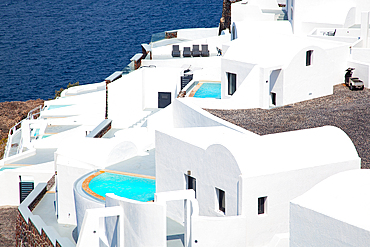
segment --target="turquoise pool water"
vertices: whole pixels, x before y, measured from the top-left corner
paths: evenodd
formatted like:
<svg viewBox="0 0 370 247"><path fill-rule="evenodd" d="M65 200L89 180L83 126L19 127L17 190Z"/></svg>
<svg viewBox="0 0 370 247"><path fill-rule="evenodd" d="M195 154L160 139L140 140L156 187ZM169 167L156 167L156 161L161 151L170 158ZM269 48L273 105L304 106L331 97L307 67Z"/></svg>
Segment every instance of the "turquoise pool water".
<svg viewBox="0 0 370 247"><path fill-rule="evenodd" d="M14 169L19 167L17 166L13 166L15 167L1 167L0 170L1 171L8 169Z"/></svg>
<svg viewBox="0 0 370 247"><path fill-rule="evenodd" d="M40 129L36 129L33 136L38 136L39 134Z"/></svg>
<svg viewBox="0 0 370 247"><path fill-rule="evenodd" d="M50 105L48 106L47 106L46 110L58 109L59 108L70 106L71 105Z"/></svg>
<svg viewBox="0 0 370 247"><path fill-rule="evenodd" d="M214 98L221 99L221 84L219 83L203 83L199 89L196 92L193 97L202 98Z"/></svg>
<svg viewBox="0 0 370 247"><path fill-rule="evenodd" d="M105 197L105 193L113 193L119 196L135 200L145 202L149 201L154 200L155 186L155 180L146 178L136 177L106 172L95 177L90 181L89 186L90 189L101 196Z"/></svg>

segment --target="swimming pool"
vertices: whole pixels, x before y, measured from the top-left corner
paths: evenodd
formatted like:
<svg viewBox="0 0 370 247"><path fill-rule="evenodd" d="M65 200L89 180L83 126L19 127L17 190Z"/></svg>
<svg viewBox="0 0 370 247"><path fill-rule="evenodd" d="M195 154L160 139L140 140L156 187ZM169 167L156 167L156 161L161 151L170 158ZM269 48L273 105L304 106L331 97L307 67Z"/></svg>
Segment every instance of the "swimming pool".
<svg viewBox="0 0 370 247"><path fill-rule="evenodd" d="M70 106L71 105L50 105L46 107L46 110L58 109L59 108Z"/></svg>
<svg viewBox="0 0 370 247"><path fill-rule="evenodd" d="M154 177L140 175L138 174L132 174L120 172L112 172L100 171L85 179L82 186L85 191L89 194L102 200L105 200L105 193L113 193L116 195L130 199L145 202L149 201L154 200L155 186L155 181Z"/></svg>
<svg viewBox="0 0 370 247"><path fill-rule="evenodd" d="M200 87L196 92L193 97L202 98L214 98L221 99L221 84L219 83L203 83Z"/></svg>
<svg viewBox="0 0 370 247"><path fill-rule="evenodd" d="M1 171L8 169L12 169L19 168L19 166L9 166L5 167L1 167L0 170Z"/></svg>

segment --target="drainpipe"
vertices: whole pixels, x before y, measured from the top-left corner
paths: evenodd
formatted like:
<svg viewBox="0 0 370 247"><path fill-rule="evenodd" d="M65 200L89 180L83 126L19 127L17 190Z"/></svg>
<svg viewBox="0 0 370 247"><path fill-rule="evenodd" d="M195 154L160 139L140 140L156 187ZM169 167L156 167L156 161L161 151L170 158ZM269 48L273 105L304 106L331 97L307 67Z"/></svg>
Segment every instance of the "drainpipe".
<svg viewBox="0 0 370 247"><path fill-rule="evenodd" d="M368 48L369 29L369 12L362 12L361 15L361 37L363 41L363 48Z"/></svg>

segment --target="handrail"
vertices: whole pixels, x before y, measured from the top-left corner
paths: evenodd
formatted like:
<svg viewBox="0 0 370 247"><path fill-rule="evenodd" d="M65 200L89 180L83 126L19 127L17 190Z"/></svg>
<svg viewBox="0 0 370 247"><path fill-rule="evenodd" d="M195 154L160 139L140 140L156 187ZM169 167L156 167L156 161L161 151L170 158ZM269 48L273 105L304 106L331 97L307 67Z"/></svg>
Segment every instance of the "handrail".
<svg viewBox="0 0 370 247"><path fill-rule="evenodd" d="M14 132L19 129L21 126L20 126L22 121L19 122L15 125L9 130L8 136L10 136L16 133Z"/></svg>
<svg viewBox="0 0 370 247"><path fill-rule="evenodd" d="M43 105L43 104L36 107L30 111L29 111L26 119L28 120L37 119L38 119L38 118L40 115L42 110ZM36 111L39 111L35 113L32 113ZM35 118L36 115L37 117ZM38 114L39 116L37 116Z"/></svg>
<svg viewBox="0 0 370 247"><path fill-rule="evenodd" d="M17 154L21 153L23 149L23 138L21 138L17 149Z"/></svg>

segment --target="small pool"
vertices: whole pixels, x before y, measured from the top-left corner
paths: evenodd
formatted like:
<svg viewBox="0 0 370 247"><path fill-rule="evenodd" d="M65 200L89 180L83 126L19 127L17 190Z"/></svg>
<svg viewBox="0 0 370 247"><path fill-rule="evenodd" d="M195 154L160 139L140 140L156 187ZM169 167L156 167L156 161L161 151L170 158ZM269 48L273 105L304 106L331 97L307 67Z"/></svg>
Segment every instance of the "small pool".
<svg viewBox="0 0 370 247"><path fill-rule="evenodd" d="M88 177L83 183L83 189L88 193L100 199L105 200L105 193L113 193L116 195L130 199L145 202L154 200L155 186L155 181L154 177L140 175L138 174L132 174L117 172L118 173L101 171Z"/></svg>
<svg viewBox="0 0 370 247"><path fill-rule="evenodd" d="M60 108L69 106L71 105L50 105L46 107L46 110L51 110Z"/></svg>
<svg viewBox="0 0 370 247"><path fill-rule="evenodd" d="M1 167L0 170L1 171L9 169L12 169L19 168L19 166L9 166L5 167Z"/></svg>
<svg viewBox="0 0 370 247"><path fill-rule="evenodd" d="M193 97L202 98L214 98L221 99L221 84L219 83L203 83L200 87L196 92Z"/></svg>

